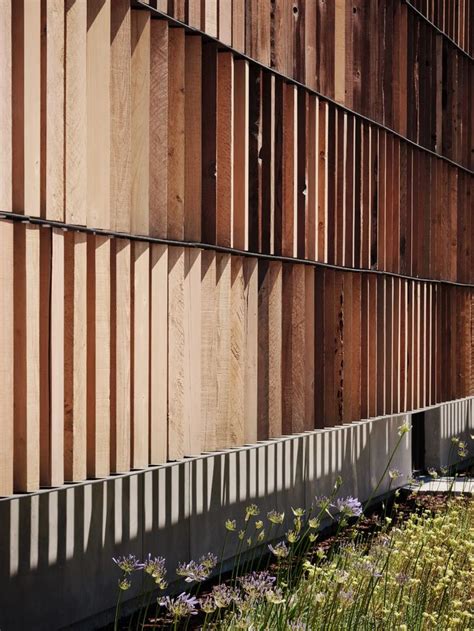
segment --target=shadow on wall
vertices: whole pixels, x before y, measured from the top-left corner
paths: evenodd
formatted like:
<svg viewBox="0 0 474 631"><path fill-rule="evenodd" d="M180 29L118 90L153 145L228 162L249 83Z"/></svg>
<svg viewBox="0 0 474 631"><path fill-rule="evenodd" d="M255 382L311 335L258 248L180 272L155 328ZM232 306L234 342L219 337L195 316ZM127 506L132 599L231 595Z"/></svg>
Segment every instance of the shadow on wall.
<svg viewBox="0 0 474 631"><path fill-rule="evenodd" d="M116 600L118 572L112 561L113 556L132 553L142 557L149 552L167 557L169 577L173 581L176 564L209 551L220 553L225 532L224 521L231 517L242 523L245 506L252 502L259 506L263 515L272 508L291 512L290 507L309 506L315 495L329 495L338 475L344 477L340 495L354 495L365 500L380 477L398 438L397 429L406 419L406 414L315 431L225 452L214 453L131 474L44 491L33 495L16 496L0 501L0 627L2 631L40 630L79 627L90 629L110 621ZM411 472L410 434L403 440L391 466L400 469L407 477ZM126 596L135 599L141 587L136 583ZM387 490L385 483L378 492ZM228 557L233 550L228 546Z"/></svg>

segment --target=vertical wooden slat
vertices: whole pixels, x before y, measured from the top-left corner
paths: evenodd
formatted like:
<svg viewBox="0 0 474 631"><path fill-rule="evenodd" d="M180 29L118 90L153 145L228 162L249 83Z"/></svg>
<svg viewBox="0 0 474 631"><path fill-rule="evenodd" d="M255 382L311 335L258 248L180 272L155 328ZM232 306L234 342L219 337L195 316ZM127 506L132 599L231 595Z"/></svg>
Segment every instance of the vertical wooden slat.
<svg viewBox="0 0 474 631"><path fill-rule="evenodd" d="M245 52L245 0L233 0L232 5L232 47L241 52Z"/></svg>
<svg viewBox="0 0 474 631"><path fill-rule="evenodd" d="M232 45L232 0L219 0L218 7L218 38L223 44Z"/></svg>
<svg viewBox="0 0 474 631"><path fill-rule="evenodd" d="M88 306L87 291L87 237L84 233L66 232L65 255L65 394L64 400L65 410L65 445L65 480L70 481L80 481L86 478L87 426L87 313Z"/></svg>
<svg viewBox="0 0 474 631"><path fill-rule="evenodd" d="M143 11L132 11L131 22L131 172L131 220L130 224L132 233L146 235L150 231L149 208L149 162L150 158L149 141L150 93L150 15ZM180 108L177 102L175 107Z"/></svg>
<svg viewBox="0 0 474 631"><path fill-rule="evenodd" d="M12 127L13 123L12 100L12 9L10 1L3 1L0 6L0 93L2 97L0 101L0 145L2 149L0 156L0 207L6 211L12 211ZM7 462L6 471L9 468ZM5 488L9 488L7 482ZM8 434L6 439L10 440Z"/></svg>
<svg viewBox="0 0 474 631"><path fill-rule="evenodd" d="M246 369L245 340L246 321L245 312L245 286L243 257L233 256L230 261L231 267L231 287L230 322L231 329L230 334L230 383L229 387L230 401L230 412L232 419L232 446L239 446L243 444L245 439L245 376Z"/></svg>
<svg viewBox="0 0 474 631"><path fill-rule="evenodd" d="M110 228L111 223L110 192L110 167L111 151L110 116L110 85L111 51L110 47L111 27L111 9L110 0L88 0L87 9L87 166L87 219L88 225L105 229Z"/></svg>
<svg viewBox="0 0 474 631"><path fill-rule="evenodd" d="M189 435L185 426L184 407L185 386L184 381L184 364L185 360L184 337L184 272L185 266L184 261L185 257L184 248L180 247L169 247L168 252L168 456L170 460L176 460L182 458L189 450L188 439Z"/></svg>
<svg viewBox="0 0 474 631"><path fill-rule="evenodd" d="M297 89L294 85L284 84L283 89L283 153L282 194L283 206L282 229L282 255L287 256L297 256L297 140Z"/></svg>
<svg viewBox="0 0 474 631"><path fill-rule="evenodd" d="M202 0L201 4L202 8L201 19L201 29L207 34L212 37L217 38L218 34L218 0Z"/></svg>
<svg viewBox="0 0 474 631"><path fill-rule="evenodd" d="M187 445L185 455L199 454L203 451L201 419L201 355L202 351L201 338L201 320L199 316L201 312L201 251L194 249L186 248L184 266L184 337L184 425L187 436L185 441Z"/></svg>
<svg viewBox="0 0 474 631"><path fill-rule="evenodd" d="M150 274L151 305L150 320L150 464L154 465L166 462L168 455L168 425L167 421L168 407L168 266L168 247L164 245L151 244L150 263L151 267ZM199 313L195 318L200 325Z"/></svg>
<svg viewBox="0 0 474 631"><path fill-rule="evenodd" d="M39 275L40 263L40 227L20 225L15 225L14 240L14 408L14 450L13 454L14 472L14 491L26 492L38 490L40 477L40 358L40 297L39 293L40 279Z"/></svg>
<svg viewBox="0 0 474 631"><path fill-rule="evenodd" d="M233 54L229 52L220 52L217 57L217 122L216 183L216 244L231 247L233 243L232 233L234 205L233 200L233 138L234 116L234 69Z"/></svg>
<svg viewBox="0 0 474 631"><path fill-rule="evenodd" d="M169 93L168 111L173 114L168 117L168 198L167 237L173 239L183 239L184 233L184 200L185 186L184 182L185 170L185 38L183 29L174 28L169 30L169 63L168 67Z"/></svg>
<svg viewBox="0 0 474 631"><path fill-rule="evenodd" d="M245 355L244 424L244 442L249 443L255 443L258 438L258 337L259 330L258 323L258 262L256 258L244 258L243 265L244 276L245 324Z"/></svg>
<svg viewBox="0 0 474 631"><path fill-rule="evenodd" d="M147 467L149 460L149 450L148 446L149 436L149 318L150 307L149 292L150 247L147 243L135 241L132 248L133 324L133 359L132 388L133 395L132 412L132 433L131 466L135 469Z"/></svg>
<svg viewBox="0 0 474 631"><path fill-rule="evenodd" d="M217 50L213 42L204 43L202 51L203 67L207 69L203 74L202 97L202 111L207 113L202 119L202 240L208 243L215 243L216 215L216 142L217 132L216 128L217 120Z"/></svg>
<svg viewBox="0 0 474 631"><path fill-rule="evenodd" d="M201 241L201 164L202 142L201 135L202 113L201 107L202 61L202 45L200 37L188 36L185 40L185 175L184 210L184 240Z"/></svg>
<svg viewBox="0 0 474 631"><path fill-rule="evenodd" d="M334 57L335 61L334 72L334 96L335 100L344 103L345 101L345 78L346 56L346 15L345 0L335 0L335 14Z"/></svg>
<svg viewBox="0 0 474 631"><path fill-rule="evenodd" d="M137 121L144 108L143 98L149 99L149 92L144 94L138 87L144 82L143 68L145 60L140 56L139 35L139 19L135 11L131 11L128 0L120 0L111 4L111 77L110 81L111 117L111 191L112 227L121 232L128 232L131 228L131 188L132 138L132 92L134 96L134 119L135 151L133 161L138 158L140 167L146 170L148 165L143 165L140 161L144 154L136 149L144 145L143 133L149 136L148 128L143 131ZM134 24L134 37L132 42L132 12ZM132 59L135 60L132 74ZM150 55L148 50L148 66ZM147 80L149 81L149 67ZM135 50L139 45L139 51Z"/></svg>
<svg viewBox="0 0 474 631"><path fill-rule="evenodd" d="M130 442L131 420L131 368L132 362L131 351L132 347L131 310L131 256L132 244L126 239L116 239L113 245L114 301L113 310L115 329L113 333L114 344L113 353L111 402L113 410L111 414L111 468L114 473L129 472L131 464Z"/></svg>
<svg viewBox="0 0 474 631"><path fill-rule="evenodd" d="M201 411L202 436L201 440L202 450L209 451L216 449L216 414L217 392L216 372L217 354L217 314L216 309L217 305L216 294L216 255L213 251L203 250L202 255L201 288L201 342L202 346L201 367L202 380Z"/></svg>
<svg viewBox="0 0 474 631"><path fill-rule="evenodd" d="M327 241L328 201L328 162L327 158L328 142L328 104L321 100L319 102L319 130L318 143L319 147L318 172L318 189L317 193L318 197L317 220L317 239L318 247L316 260L323 262L328 262Z"/></svg>
<svg viewBox="0 0 474 631"><path fill-rule="evenodd" d="M58 486L64 483L64 408L65 392L64 367L65 331L65 233L60 229L54 228L52 232L51 296L51 303L50 328L51 332L50 351L50 387L51 391L50 414L50 462L48 482L52 486Z"/></svg>
<svg viewBox="0 0 474 631"><path fill-rule="evenodd" d="M0 221L0 320L3 324L0 328L0 378L2 385L0 391L0 407L2 411L0 417L0 431L2 438L0 445L0 496L13 494L14 446L14 310L14 225L6 221ZM2 19L6 16L2 13Z"/></svg>
<svg viewBox="0 0 474 631"><path fill-rule="evenodd" d="M48 219L59 221L64 220L64 160L65 126L64 117L65 95L64 89L65 83L65 4L63 0L52 0L44 4L44 29L42 33L43 43L42 71L43 75L42 89L44 93L43 102L45 107L42 113L42 132L45 136L45 142L43 147L42 182L41 200L42 206L42 215Z"/></svg>
<svg viewBox="0 0 474 631"><path fill-rule="evenodd" d="M99 478L108 475L110 470L110 238L96 235L90 235L88 241L87 261L88 271L87 312L87 439L87 473L89 477Z"/></svg>
<svg viewBox="0 0 474 631"><path fill-rule="evenodd" d="M65 170L64 174L65 198L65 221L74 224L85 224L87 219L87 97L86 89L87 85L87 3L73 0L67 0L66 4L65 25Z"/></svg>
<svg viewBox="0 0 474 631"><path fill-rule="evenodd" d="M304 341L305 357L304 364L305 386L305 397L304 428L311 431L315 426L315 393L320 394L315 387L315 374L316 344L318 344L315 337L315 267L306 266L304 269L305 277L305 286L304 291L305 305L304 324L305 328L304 335Z"/></svg>
<svg viewBox="0 0 474 631"><path fill-rule="evenodd" d="M216 445L218 449L227 448L233 445L234 437L233 419L230 407L230 369L231 335L230 313L231 305L231 256L227 254L216 253L216 379L217 383L216 408Z"/></svg>
<svg viewBox="0 0 474 631"><path fill-rule="evenodd" d="M150 149L149 176L150 180L149 217L149 227L150 235L158 237L166 237L168 233L168 153L169 149L168 140L169 70L168 66L169 52L169 33L167 21L162 20L151 20L150 47L150 126L149 137Z"/></svg>
<svg viewBox="0 0 474 631"><path fill-rule="evenodd" d="M244 250L248 249L249 208L248 204L249 196L249 76L249 63L245 60L236 60L234 64L234 104L233 109L234 113L233 160L233 243L235 248Z"/></svg>
<svg viewBox="0 0 474 631"><path fill-rule="evenodd" d="M272 262L260 261L258 267L258 411L258 439L281 436L282 431L282 374L281 370L282 354L282 264L278 262Z"/></svg>

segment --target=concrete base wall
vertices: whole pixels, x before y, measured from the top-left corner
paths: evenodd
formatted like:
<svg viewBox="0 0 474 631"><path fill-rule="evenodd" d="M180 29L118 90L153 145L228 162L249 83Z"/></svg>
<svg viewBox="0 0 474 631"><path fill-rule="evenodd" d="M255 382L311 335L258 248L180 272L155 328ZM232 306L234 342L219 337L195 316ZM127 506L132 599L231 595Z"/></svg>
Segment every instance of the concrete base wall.
<svg viewBox="0 0 474 631"><path fill-rule="evenodd" d="M471 457L474 445L470 435L474 435L474 399L470 398L447 403L435 408L430 409L425 412L425 458L426 466L438 469L444 466L455 464L460 461L457 451L457 446L452 443L452 437L458 437L461 441L466 441Z"/></svg>
<svg viewBox="0 0 474 631"><path fill-rule="evenodd" d="M48 630L67 628L93 629L111 620L116 599L118 571L110 559L114 556L132 553L142 557L149 553L166 556L171 581L178 561L186 561L209 551L220 553L225 533L224 520L231 517L242 523L245 506L256 502L263 514L272 509L291 512L290 507L310 506L316 495L329 495L338 475L344 479L339 495L353 495L366 500L381 477L398 438L397 430L411 415L405 414L362 421L346 426L309 432L224 452L210 454L133 473L0 500L0 627L1 631ZM389 468L399 468L404 476L396 484L404 484L411 473L411 434L406 434ZM467 413L472 428L473 400L440 406L436 411L445 419L445 408L450 407L452 415ZM126 596L135 599L141 588L136 582ZM385 476L377 495L387 491L390 480ZM227 557L234 553L228 545Z"/></svg>

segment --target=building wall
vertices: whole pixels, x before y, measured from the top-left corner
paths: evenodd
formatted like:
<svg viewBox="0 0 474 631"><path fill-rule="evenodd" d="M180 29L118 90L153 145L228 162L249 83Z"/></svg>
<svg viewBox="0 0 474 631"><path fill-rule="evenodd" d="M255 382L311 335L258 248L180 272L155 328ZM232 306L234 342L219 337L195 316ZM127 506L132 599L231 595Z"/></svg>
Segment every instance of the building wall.
<svg viewBox="0 0 474 631"><path fill-rule="evenodd" d="M402 415L429 407L434 425L445 404L474 396L474 295L472 175L473 116L472 8L469 3L432 3L425 16L409 2L242 0L200 0L143 2L126 0L2 0L0 7L0 491L3 509L52 502L60 495L75 503L76 488L113 489L114 497L141 505L131 482L185 466L183 459L240 448L293 435L353 431L376 418ZM48 529L48 511L41 510L36 523L20 509L22 537ZM78 512L103 514L84 500ZM26 572L18 588L24 590L36 574ZM73 621L89 616L81 605ZM87 579L96 590L98 570ZM107 560L109 548L92 552Z"/></svg>

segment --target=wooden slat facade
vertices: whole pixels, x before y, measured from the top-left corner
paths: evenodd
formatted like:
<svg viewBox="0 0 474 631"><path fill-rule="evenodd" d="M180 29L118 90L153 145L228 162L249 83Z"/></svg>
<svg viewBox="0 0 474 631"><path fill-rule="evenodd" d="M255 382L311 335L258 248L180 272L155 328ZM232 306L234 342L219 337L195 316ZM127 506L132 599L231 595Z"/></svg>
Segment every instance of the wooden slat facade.
<svg viewBox="0 0 474 631"><path fill-rule="evenodd" d="M25 0L1 0L0 5L0 213L0 403L0 496L141 469L184 457L375 416L409 411L474 394L474 291L472 171L473 111L472 14L469 3L449 4L450 14L435 9L441 3L412 3L431 23L403 0L392 2L217 0L143 3L126 0L56 0L42 4ZM152 11L168 12L181 26ZM42 227L27 218L44 220Z"/></svg>

